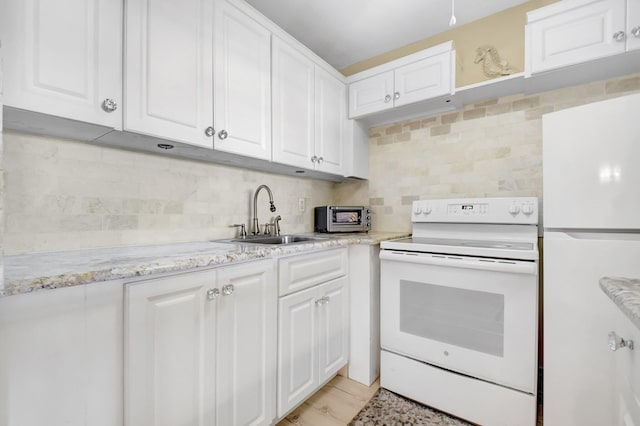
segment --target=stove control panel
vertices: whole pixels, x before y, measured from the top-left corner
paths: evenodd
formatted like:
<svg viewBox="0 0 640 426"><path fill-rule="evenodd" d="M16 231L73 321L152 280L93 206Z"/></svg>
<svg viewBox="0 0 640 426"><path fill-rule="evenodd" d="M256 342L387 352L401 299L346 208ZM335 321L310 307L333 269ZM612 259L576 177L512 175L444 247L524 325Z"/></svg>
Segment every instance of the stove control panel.
<svg viewBox="0 0 640 426"><path fill-rule="evenodd" d="M506 198L450 199L422 200L413 202L412 217L412 222L475 223L534 224L538 224L538 199L534 197L511 197Z"/></svg>

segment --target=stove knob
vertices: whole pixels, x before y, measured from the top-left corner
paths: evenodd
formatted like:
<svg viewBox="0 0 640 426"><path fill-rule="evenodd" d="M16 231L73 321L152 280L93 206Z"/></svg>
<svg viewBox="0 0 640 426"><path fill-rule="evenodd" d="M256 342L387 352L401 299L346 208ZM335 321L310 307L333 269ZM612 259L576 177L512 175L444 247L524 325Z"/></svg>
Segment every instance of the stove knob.
<svg viewBox="0 0 640 426"><path fill-rule="evenodd" d="M418 206L416 208L415 206L414 212L417 216L418 215L422 213L422 208Z"/></svg>
<svg viewBox="0 0 640 426"><path fill-rule="evenodd" d="M423 214L427 215L431 213L431 207L427 206L426 206L423 212Z"/></svg>
<svg viewBox="0 0 640 426"><path fill-rule="evenodd" d="M517 215L520 211L520 207L515 204L512 204L509 208L509 213L513 215Z"/></svg>
<svg viewBox="0 0 640 426"><path fill-rule="evenodd" d="M522 212L526 215L531 215L534 211L534 206L530 203L526 204L525 203L522 207Z"/></svg>

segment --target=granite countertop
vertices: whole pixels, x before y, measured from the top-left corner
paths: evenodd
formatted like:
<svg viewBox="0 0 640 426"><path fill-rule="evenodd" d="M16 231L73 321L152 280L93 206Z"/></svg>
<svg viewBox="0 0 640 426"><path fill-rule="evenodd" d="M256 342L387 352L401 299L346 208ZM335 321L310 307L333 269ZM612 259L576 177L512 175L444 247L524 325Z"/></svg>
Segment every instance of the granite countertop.
<svg viewBox="0 0 640 426"><path fill-rule="evenodd" d="M129 247L124 247L24 254L4 257L4 287L0 287L0 297L118 279L125 279L226 264L243 261L311 251L356 244L378 244L382 241L405 236L409 233L372 232L367 234L310 234L327 238L289 245L252 245L218 241L210 241Z"/></svg>
<svg viewBox="0 0 640 426"><path fill-rule="evenodd" d="M613 277L602 277L599 282L601 288L604 292L622 311L640 330L640 279L636 279Z"/></svg>

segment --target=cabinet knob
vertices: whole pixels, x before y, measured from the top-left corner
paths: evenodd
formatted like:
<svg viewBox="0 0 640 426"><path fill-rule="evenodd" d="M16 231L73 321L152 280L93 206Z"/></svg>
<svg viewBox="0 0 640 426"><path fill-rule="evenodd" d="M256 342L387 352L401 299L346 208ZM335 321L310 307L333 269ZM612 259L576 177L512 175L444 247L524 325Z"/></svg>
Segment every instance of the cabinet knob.
<svg viewBox="0 0 640 426"><path fill-rule="evenodd" d="M234 290L234 286L231 284L227 284L229 285L224 285L222 288L222 293L225 297L226 296L233 294Z"/></svg>
<svg viewBox="0 0 640 426"><path fill-rule="evenodd" d="M212 288L214 289L209 289L207 292L207 299L210 300L216 300L220 294L220 290L217 288Z"/></svg>
<svg viewBox="0 0 640 426"><path fill-rule="evenodd" d="M384 99L384 102L387 103L391 101L391 95L387 94Z"/></svg>
<svg viewBox="0 0 640 426"><path fill-rule="evenodd" d="M228 132L225 130L221 130L218 134L219 139L223 140L227 138L228 136Z"/></svg>
<svg viewBox="0 0 640 426"><path fill-rule="evenodd" d="M102 102L102 108L105 112L110 113L116 111L118 106L115 100L108 98Z"/></svg>
<svg viewBox="0 0 640 426"><path fill-rule="evenodd" d="M398 100L400 98L400 94L399 92L395 92L394 95L394 100Z"/></svg>
<svg viewBox="0 0 640 426"><path fill-rule="evenodd" d="M211 126L210 126L205 129L205 135L208 137L212 137L214 135L215 131L213 127Z"/></svg>
<svg viewBox="0 0 640 426"><path fill-rule="evenodd" d="M324 158L321 156L322 157L318 157L317 160L318 164L320 164L324 162Z"/></svg>
<svg viewBox="0 0 640 426"><path fill-rule="evenodd" d="M634 37L639 38L640 38L640 26L635 26L631 31L631 33Z"/></svg>
<svg viewBox="0 0 640 426"><path fill-rule="evenodd" d="M626 347L633 351L634 348L634 344L633 340L625 340L624 338L620 337L612 330L608 335L608 345L611 350L615 351L621 348Z"/></svg>
<svg viewBox="0 0 640 426"><path fill-rule="evenodd" d="M613 34L613 38L614 40L619 42L624 41L625 37L625 32L623 31L618 31Z"/></svg>
<svg viewBox="0 0 640 426"><path fill-rule="evenodd" d="M314 156L311 157L311 159L312 163L316 163L314 162L318 161L318 157L314 155Z"/></svg>

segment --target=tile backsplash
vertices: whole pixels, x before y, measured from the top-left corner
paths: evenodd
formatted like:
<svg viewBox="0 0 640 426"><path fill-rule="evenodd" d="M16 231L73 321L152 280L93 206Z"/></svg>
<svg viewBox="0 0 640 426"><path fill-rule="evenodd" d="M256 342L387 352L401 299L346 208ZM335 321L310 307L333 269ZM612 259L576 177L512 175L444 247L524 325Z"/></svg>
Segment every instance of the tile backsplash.
<svg viewBox="0 0 640 426"><path fill-rule="evenodd" d="M50 251L83 248L149 244L227 238L235 235L235 230L229 226L236 223L251 223L253 191L261 184L267 184L272 190L277 212L270 213L267 192L262 190L258 199L258 214L261 224L278 214L282 216L282 232L310 232L313 226L312 206L332 203L333 183L253 171L221 165L126 151L55 138L5 131L5 158L6 188L5 199L6 213L5 253L13 254L35 251ZM306 198L306 212L298 212L298 198Z"/></svg>
<svg viewBox="0 0 640 426"><path fill-rule="evenodd" d="M469 105L462 110L370 129L370 180L336 183L278 175L201 162L126 151L66 140L4 131L5 221L4 249L7 254L82 248L194 241L232 237L235 231L228 225L250 222L253 191L261 184L268 184L273 191L277 212L269 212L266 192L261 193L258 204L261 224L277 214L281 215L283 232L308 232L313 230L313 206L328 204L372 205L373 229L377 231L410 231L410 204L416 199L498 196L542 196L541 115L552 111L640 91L640 74L527 96L517 95ZM298 198L306 198L306 212L298 212Z"/></svg>
<svg viewBox="0 0 640 426"><path fill-rule="evenodd" d="M435 116L377 127L370 129L370 181L337 185L336 199L338 203L348 203L353 200L359 203L371 204L373 213L373 229L380 231L408 231L412 228L409 221L411 202L418 199L517 196L537 196L542 203L542 132L541 116L546 113L574 106L640 91L640 74L547 92L530 96L516 95L468 105L462 110Z"/></svg>

